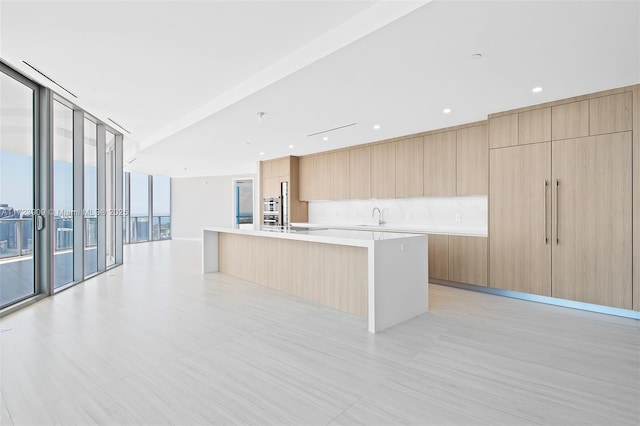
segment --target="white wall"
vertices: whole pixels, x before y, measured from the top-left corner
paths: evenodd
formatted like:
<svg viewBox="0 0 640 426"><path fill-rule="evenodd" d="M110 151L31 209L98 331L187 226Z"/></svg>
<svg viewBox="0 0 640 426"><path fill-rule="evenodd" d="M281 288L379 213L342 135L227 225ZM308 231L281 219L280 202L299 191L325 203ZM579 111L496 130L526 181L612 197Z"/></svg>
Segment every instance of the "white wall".
<svg viewBox="0 0 640 426"><path fill-rule="evenodd" d="M234 223L234 201L233 178L254 178L254 220L259 221L257 197L259 185L256 175L237 175L233 176L198 177L192 178L172 178L171 183L172 198L171 203L172 227L172 238L202 239L202 229L207 226L221 226L232 227Z"/></svg>
<svg viewBox="0 0 640 426"><path fill-rule="evenodd" d="M324 224L374 224L377 220L377 211L376 217L372 219L372 209L377 206L381 209L384 222L389 225L398 225L413 228L417 228L439 232L449 232L479 234L486 234L488 227L488 196L468 196L466 197L448 197L358 200L332 201L321 201L309 202L309 223Z"/></svg>

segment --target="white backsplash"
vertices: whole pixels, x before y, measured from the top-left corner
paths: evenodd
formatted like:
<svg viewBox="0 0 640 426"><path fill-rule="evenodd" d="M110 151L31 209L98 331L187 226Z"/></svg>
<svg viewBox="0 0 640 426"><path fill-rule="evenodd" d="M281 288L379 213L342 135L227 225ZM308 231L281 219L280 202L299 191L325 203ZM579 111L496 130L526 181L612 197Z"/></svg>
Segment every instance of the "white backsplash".
<svg viewBox="0 0 640 426"><path fill-rule="evenodd" d="M308 203L309 223L324 224L356 225L363 224L377 224L377 214L372 218L372 210L377 206L382 212L382 218L386 225L391 226L418 228L435 231L486 234L488 226L488 196L468 196L466 197L442 197L391 199L352 200L336 201L316 201Z"/></svg>

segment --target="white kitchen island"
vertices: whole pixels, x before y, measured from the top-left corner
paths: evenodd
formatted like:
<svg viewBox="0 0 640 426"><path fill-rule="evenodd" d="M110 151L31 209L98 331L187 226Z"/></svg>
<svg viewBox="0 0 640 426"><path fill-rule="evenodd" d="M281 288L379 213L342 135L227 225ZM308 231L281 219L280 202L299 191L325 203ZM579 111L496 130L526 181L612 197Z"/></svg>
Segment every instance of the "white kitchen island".
<svg viewBox="0 0 640 426"><path fill-rule="evenodd" d="M302 231L284 230L250 230L215 227L208 227L203 230L203 273L219 272L241 278L367 318L369 332L375 333L400 323L428 311L428 275L427 236L381 232L311 229Z"/></svg>

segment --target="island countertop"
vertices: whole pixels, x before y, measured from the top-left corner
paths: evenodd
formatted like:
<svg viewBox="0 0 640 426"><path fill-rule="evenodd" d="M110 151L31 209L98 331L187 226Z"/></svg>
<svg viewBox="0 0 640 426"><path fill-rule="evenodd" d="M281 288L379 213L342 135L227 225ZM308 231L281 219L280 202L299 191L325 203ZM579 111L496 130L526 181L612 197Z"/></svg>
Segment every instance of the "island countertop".
<svg viewBox="0 0 640 426"><path fill-rule="evenodd" d="M364 229L330 229L316 226L305 229L286 228L280 229L242 229L222 227L205 227L204 231L222 232L227 233L294 240L342 245L360 247L373 247L375 241L385 240L400 239L418 236L420 234L415 234L387 232L382 232L378 230Z"/></svg>

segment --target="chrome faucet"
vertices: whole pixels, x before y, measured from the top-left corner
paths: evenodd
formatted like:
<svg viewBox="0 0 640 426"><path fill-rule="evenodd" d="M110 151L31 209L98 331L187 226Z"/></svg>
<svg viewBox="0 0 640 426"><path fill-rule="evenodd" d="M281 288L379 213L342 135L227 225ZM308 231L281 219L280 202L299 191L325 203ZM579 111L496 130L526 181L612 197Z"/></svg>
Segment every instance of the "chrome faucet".
<svg viewBox="0 0 640 426"><path fill-rule="evenodd" d="M374 207L372 211L372 218L375 217L375 212L377 209L378 213L378 226L379 226L385 223L384 222L382 219L382 214L381 210L377 207Z"/></svg>

